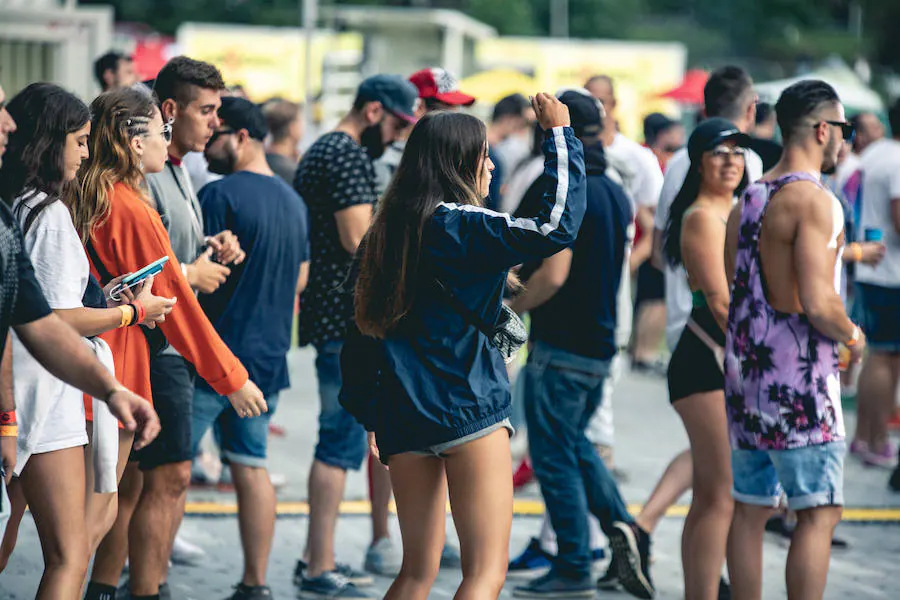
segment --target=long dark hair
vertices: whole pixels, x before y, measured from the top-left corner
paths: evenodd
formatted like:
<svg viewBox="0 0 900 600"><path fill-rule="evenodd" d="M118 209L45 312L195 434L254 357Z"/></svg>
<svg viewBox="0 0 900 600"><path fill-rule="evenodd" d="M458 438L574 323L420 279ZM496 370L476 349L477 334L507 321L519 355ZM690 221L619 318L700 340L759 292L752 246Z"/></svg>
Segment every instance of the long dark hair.
<svg viewBox="0 0 900 600"><path fill-rule="evenodd" d="M379 203L373 222L360 247L359 272L355 290L355 309L356 323L362 333L379 338L386 337L409 311L414 301L415 285L421 265L420 253L425 225L441 202L479 206L478 182L485 154L486 128L480 120L470 115L447 112L434 112L423 117L412 130L394 178Z"/></svg>
<svg viewBox="0 0 900 600"><path fill-rule="evenodd" d="M9 137L7 152L0 174L0 198L10 205L24 193L31 195L45 193L47 197L29 212L22 230L27 230L45 208L62 197L68 187L74 187L74 182L64 183L65 167L64 160L67 135L78 131L90 121L90 113L86 104L77 97L58 86L47 83L34 83L25 88L8 103L7 109L18 127Z"/></svg>
<svg viewBox="0 0 900 600"><path fill-rule="evenodd" d="M700 172L701 157L691 163L688 173L682 186L671 205L664 233L663 250L668 261L673 267L683 264L681 248L682 232L682 226L685 213L696 200L700 192L702 184L702 176ZM745 163L742 179L733 193L739 197L748 184L748 177Z"/></svg>

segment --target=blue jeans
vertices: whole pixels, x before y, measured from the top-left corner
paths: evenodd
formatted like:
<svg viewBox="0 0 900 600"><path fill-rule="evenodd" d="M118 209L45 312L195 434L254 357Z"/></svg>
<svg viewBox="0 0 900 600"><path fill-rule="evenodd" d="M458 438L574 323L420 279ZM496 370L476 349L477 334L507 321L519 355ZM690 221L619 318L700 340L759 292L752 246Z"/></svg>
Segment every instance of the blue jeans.
<svg viewBox="0 0 900 600"><path fill-rule="evenodd" d="M586 358L537 342L532 350L524 373L527 378L525 410L531 458L551 522L557 536L558 552L554 565L556 571L569 577L587 577L591 571L591 554L588 523L588 511L596 516L604 533L610 534L614 521L633 523L614 480L585 433L586 426L602 400L604 381L609 372L611 361Z"/></svg>
<svg viewBox="0 0 900 600"><path fill-rule="evenodd" d="M339 395L342 383L340 360L343 343L339 341L331 341L316 347L317 354L315 363L317 375L320 400L320 407L318 440L315 450L315 459L327 465L346 470L359 470L368 453L368 447L366 431L340 404Z"/></svg>
<svg viewBox="0 0 900 600"><path fill-rule="evenodd" d="M278 394L271 394L265 398L269 411L257 417L241 418L236 412L227 397L219 395L203 386L198 386L194 391L191 432L192 446L192 455L197 456L202 438L211 427L215 428L217 441L224 462L260 468L266 467L268 430L270 419L278 405Z"/></svg>

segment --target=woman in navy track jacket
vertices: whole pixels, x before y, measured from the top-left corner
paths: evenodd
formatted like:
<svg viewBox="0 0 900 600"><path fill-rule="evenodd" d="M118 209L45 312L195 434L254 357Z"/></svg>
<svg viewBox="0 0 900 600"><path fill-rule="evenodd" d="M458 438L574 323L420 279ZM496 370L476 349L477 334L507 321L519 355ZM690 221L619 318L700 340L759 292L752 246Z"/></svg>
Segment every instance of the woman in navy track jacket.
<svg viewBox="0 0 900 600"><path fill-rule="evenodd" d="M570 127L567 108L551 95L540 94L532 101L541 126L545 129L545 170L550 181L537 216L516 218L482 208L480 199L486 197L492 170L483 122L469 115L446 112L426 115L413 129L394 179L379 205L373 224L360 249L356 287L356 321L359 331L349 332L342 356L343 381L342 404L368 429L373 450L390 468L403 541L403 567L386 599L425 600L438 571L444 539L447 484L460 541L464 576L457 599L498 598L505 579L512 514L511 462L509 444L510 395L506 367L499 352L448 297L448 292L485 323L498 322L503 294L512 266L549 256L572 244L579 229L586 206L583 149Z"/></svg>

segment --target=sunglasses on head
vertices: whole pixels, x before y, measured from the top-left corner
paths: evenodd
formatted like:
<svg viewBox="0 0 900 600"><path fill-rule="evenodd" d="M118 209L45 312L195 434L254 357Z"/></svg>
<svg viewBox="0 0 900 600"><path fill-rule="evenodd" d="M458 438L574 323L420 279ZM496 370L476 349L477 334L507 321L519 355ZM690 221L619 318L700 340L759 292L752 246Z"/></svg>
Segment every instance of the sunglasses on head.
<svg viewBox="0 0 900 600"><path fill-rule="evenodd" d="M843 140L849 142L853 141L855 134L855 127L850 123L843 121L838 121L824 120L815 124L814 127L818 127L823 122L832 126L840 127L842 134Z"/></svg>
<svg viewBox="0 0 900 600"><path fill-rule="evenodd" d="M743 158L746 153L746 149L739 146L730 147L725 145L720 145L710 151L712 157L717 158L733 157L738 158L738 157Z"/></svg>

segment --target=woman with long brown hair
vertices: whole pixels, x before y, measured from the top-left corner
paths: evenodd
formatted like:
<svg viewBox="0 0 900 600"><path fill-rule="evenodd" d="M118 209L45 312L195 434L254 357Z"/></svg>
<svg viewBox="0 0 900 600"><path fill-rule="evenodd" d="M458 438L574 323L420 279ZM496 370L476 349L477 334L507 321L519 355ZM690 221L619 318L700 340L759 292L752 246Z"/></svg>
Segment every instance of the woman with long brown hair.
<svg viewBox="0 0 900 600"><path fill-rule="evenodd" d="M568 110L554 97L541 93L532 102L545 133L546 173L550 181L537 217L519 219L482 208L481 199L487 196L492 170L483 122L469 115L439 112L423 117L412 131L396 175L380 204L373 224L361 246L356 294L356 323L361 333L351 332L342 354L342 368L347 369L341 403L369 430L372 449L390 467L405 553L400 573L385 597L390 600L425 600L438 571L445 534L445 505L447 488L461 545L463 578L456 599L497 598L505 581L512 510L511 461L509 443L510 394L505 365L494 334L502 313L501 300L510 268L529 259L549 256L573 242L585 210L583 149L569 126Z"/></svg>
<svg viewBox="0 0 900 600"><path fill-rule="evenodd" d="M207 319L182 272L171 248L168 235L159 215L150 205L144 187L144 174L163 170L166 160L170 126L163 123L160 112L149 94L135 89L121 89L102 94L91 104L92 122L90 157L80 169L81 193L70 205L76 228L88 250L93 273L104 283L117 275L134 271L165 256L170 259L153 281L155 294L178 299L178 303L167 319L158 325L168 343L193 364L197 371L219 393L227 396L242 417L257 416L267 409L259 389L248 378L247 371L227 348ZM144 335L134 328L111 331L103 336L111 347L117 372L122 380L146 398L152 398L150 380L150 349ZM91 583L112 587L117 583L123 565L108 565L97 557ZM124 544L129 519L121 518L103 543ZM140 490L140 473L131 463L126 471L125 479ZM120 502L119 511L133 510L133 504Z"/></svg>
<svg viewBox="0 0 900 600"><path fill-rule="evenodd" d="M31 504L44 549L49 576L41 587L51 594L61 575L67 584L79 588L90 556L81 549L94 548L113 522L103 514L115 505L117 484L134 439L132 431L116 432L116 420L98 399L82 398L81 392L50 374L29 352L18 338L13 338L14 383L21 424L18 445L17 481L9 488L13 515L0 550L0 569L15 545L19 521L27 503ZM84 337L99 360L112 370L112 358L107 344L95 336L114 329L145 322L153 326L171 310L172 301L151 295L149 285L122 295L120 302L107 299L118 278L102 290L90 279L88 261L62 198L77 189L76 174L83 160L87 158L90 121L88 107L74 95L53 84L35 82L12 99L7 108L19 126L10 139L10 155L0 174L0 197L11 206L23 232L24 243L43 293L56 314ZM61 520L36 497L47 498L47 489L54 496L67 499L70 518ZM103 416L86 431L84 407L89 402ZM84 489L84 511L80 511L71 496L72 489ZM92 291L100 300L85 305ZM54 564L61 556L62 568Z"/></svg>

